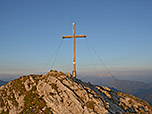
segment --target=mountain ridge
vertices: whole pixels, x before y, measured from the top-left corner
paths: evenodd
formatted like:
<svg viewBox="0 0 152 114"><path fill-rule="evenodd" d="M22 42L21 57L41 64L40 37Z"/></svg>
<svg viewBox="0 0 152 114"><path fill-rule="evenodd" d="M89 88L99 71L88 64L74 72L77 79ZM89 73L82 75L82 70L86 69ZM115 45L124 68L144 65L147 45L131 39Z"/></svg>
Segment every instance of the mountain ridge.
<svg viewBox="0 0 152 114"><path fill-rule="evenodd" d="M109 84L110 87L113 87L117 89L125 92L129 94L131 94L137 97L147 101L148 102L152 105L152 101L151 97L152 99L152 93L151 95L152 89L152 83L149 83L147 84L143 82L134 81L124 80L116 80Z"/></svg>
<svg viewBox="0 0 152 114"><path fill-rule="evenodd" d="M107 87L103 86L92 85L91 83L87 83L80 80L76 78L71 77L70 73L64 74L63 72L59 72L54 70L52 70L45 75L33 75L23 76L15 80L10 81L9 83L0 87L0 113L19 114L31 113L44 114L72 114L70 113L77 114L101 114L126 113L143 113L148 114L152 113L152 107L148 103L128 94L114 91Z"/></svg>
<svg viewBox="0 0 152 114"><path fill-rule="evenodd" d="M114 77L104 77L92 76L88 77L87 76L83 77L83 80L85 80L94 84L96 84L100 86L107 86L111 88L114 88L119 91L124 92L128 94L130 94L142 99L146 101L152 105L152 93L151 95L152 91L152 83L146 83L138 81L125 80L121 80L113 76Z"/></svg>

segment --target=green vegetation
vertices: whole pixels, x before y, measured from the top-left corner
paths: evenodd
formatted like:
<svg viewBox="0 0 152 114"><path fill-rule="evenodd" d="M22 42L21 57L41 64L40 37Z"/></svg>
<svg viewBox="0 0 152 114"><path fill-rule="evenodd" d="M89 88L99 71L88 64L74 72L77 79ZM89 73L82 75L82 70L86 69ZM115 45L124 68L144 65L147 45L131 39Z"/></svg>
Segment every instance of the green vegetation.
<svg viewBox="0 0 152 114"><path fill-rule="evenodd" d="M46 108L44 112L46 113L44 114L53 114L53 112L49 109L51 108Z"/></svg>
<svg viewBox="0 0 152 114"><path fill-rule="evenodd" d="M49 114L50 110L50 108L46 108L45 110L46 114Z"/></svg>
<svg viewBox="0 0 152 114"><path fill-rule="evenodd" d="M24 91L26 91L22 82L20 79L17 79L13 81L12 84L12 90L13 88L16 92L20 92L22 94L26 92Z"/></svg>
<svg viewBox="0 0 152 114"><path fill-rule="evenodd" d="M80 96L79 98L82 102L83 101L83 97Z"/></svg>
<svg viewBox="0 0 152 114"><path fill-rule="evenodd" d="M8 97L8 101L9 100L13 102L11 103L17 107L18 105L18 103L15 98L13 92L11 97Z"/></svg>
<svg viewBox="0 0 152 114"><path fill-rule="evenodd" d="M66 75L62 72L60 72L57 74L61 76L62 75Z"/></svg>
<svg viewBox="0 0 152 114"><path fill-rule="evenodd" d="M2 97L0 97L0 107L1 107L5 106L4 99L3 101ZM4 93L2 93L6 96L6 92L5 95Z"/></svg>
<svg viewBox="0 0 152 114"><path fill-rule="evenodd" d="M56 70L52 70L53 72L58 73L58 71Z"/></svg>
<svg viewBox="0 0 152 114"><path fill-rule="evenodd" d="M36 89L36 86L33 86L32 89L32 91L36 91L37 87Z"/></svg>
<svg viewBox="0 0 152 114"><path fill-rule="evenodd" d="M86 104L87 107L94 110L94 103L95 105L94 101L88 101Z"/></svg>
<svg viewBox="0 0 152 114"><path fill-rule="evenodd" d="M55 70L50 70L50 73L49 71L48 76L51 76L58 77L62 75L66 75L62 72L59 72Z"/></svg>
<svg viewBox="0 0 152 114"><path fill-rule="evenodd" d="M24 101L25 101L25 105L23 111L22 110L21 114L24 113L24 114L28 113L32 113L33 111L33 114L34 114L34 110L39 111L37 110L42 110L42 109L46 104L44 100L43 99L42 100L43 96L40 97L39 95L32 91L28 91L25 96Z"/></svg>
<svg viewBox="0 0 152 114"><path fill-rule="evenodd" d="M7 92L5 89L1 91L3 95L4 98L12 102L13 105L17 107L18 105L18 103L15 98L14 94L12 90L12 88L8 88L7 90L8 90L10 95L8 97ZM6 105L5 103L7 102L5 101L1 98L0 99L0 106L2 107Z"/></svg>
<svg viewBox="0 0 152 114"><path fill-rule="evenodd" d="M27 92L25 98L24 97L25 103L25 107L28 108L34 104L35 104L38 99L38 97L36 93L32 93L32 91L28 91L30 92Z"/></svg>
<svg viewBox="0 0 152 114"><path fill-rule="evenodd" d="M47 77L46 78L49 76L57 77L57 73L55 72L49 72Z"/></svg>
<svg viewBox="0 0 152 114"><path fill-rule="evenodd" d="M41 76L42 78L42 75L36 75L32 74L34 75L29 75L32 77L36 84L38 84L38 82Z"/></svg>
<svg viewBox="0 0 152 114"><path fill-rule="evenodd" d="M51 76L57 77L58 76L57 73L53 73Z"/></svg>
<svg viewBox="0 0 152 114"><path fill-rule="evenodd" d="M22 76L18 79L21 80L23 82L25 82L28 78L28 76ZM16 80L17 80L17 79L16 78Z"/></svg>
<svg viewBox="0 0 152 114"><path fill-rule="evenodd" d="M76 91L80 90L79 89L78 87L77 89L73 89Z"/></svg>
<svg viewBox="0 0 152 114"><path fill-rule="evenodd" d="M122 96L122 93L121 92L117 92L117 96Z"/></svg>
<svg viewBox="0 0 152 114"><path fill-rule="evenodd" d="M56 84L52 83L51 84L52 89L56 90L57 92L57 88L58 88Z"/></svg>
<svg viewBox="0 0 152 114"><path fill-rule="evenodd" d="M93 90L89 90L89 93L93 94Z"/></svg>
<svg viewBox="0 0 152 114"><path fill-rule="evenodd" d="M9 111L8 110L6 111L3 110L1 114L9 114Z"/></svg>
<svg viewBox="0 0 152 114"><path fill-rule="evenodd" d="M4 101L1 101L0 104L1 107L5 106Z"/></svg>
<svg viewBox="0 0 152 114"><path fill-rule="evenodd" d="M133 104L133 102L131 99L129 100L128 101L129 104Z"/></svg>

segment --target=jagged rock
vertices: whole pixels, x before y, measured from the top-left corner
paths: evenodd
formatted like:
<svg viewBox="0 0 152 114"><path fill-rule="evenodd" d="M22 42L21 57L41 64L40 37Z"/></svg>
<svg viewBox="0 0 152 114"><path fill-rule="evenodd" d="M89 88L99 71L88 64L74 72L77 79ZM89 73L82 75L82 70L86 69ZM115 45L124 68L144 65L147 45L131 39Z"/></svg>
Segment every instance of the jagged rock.
<svg viewBox="0 0 152 114"><path fill-rule="evenodd" d="M0 113L19 114L33 113L36 114L92 114L113 114L117 113L121 114L136 113L141 113L148 114L152 113L152 107L148 103L128 94L115 91L103 86L102 87L94 85L87 83L75 78L72 78L69 73L65 74L57 71L52 70L45 75L35 75L23 76L18 79L12 81L5 85L0 88Z"/></svg>
<svg viewBox="0 0 152 114"><path fill-rule="evenodd" d="M68 71L65 75L69 77L73 77L72 76Z"/></svg>

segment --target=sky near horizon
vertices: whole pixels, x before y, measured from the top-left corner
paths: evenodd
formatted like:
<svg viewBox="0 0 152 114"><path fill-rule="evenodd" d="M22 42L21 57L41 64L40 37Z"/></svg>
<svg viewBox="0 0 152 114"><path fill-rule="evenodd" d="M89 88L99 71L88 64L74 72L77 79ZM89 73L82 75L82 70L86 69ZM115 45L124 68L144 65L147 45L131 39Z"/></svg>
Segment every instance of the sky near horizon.
<svg viewBox="0 0 152 114"><path fill-rule="evenodd" d="M99 73L103 66L92 51L89 52L86 41L89 42L99 56L114 75L122 76L145 75L151 76L152 70L152 0L90 0L91 1L85 0L65 0L63 1L55 0L1 0L0 2L0 71L1 77L3 74L8 75L15 74L20 75L24 74L45 72L49 71L54 60L53 55L60 42L62 42L59 52L56 58L53 68L65 72L72 72L72 39L65 39L62 41L62 35L72 35L72 23L76 23L76 34L87 34L87 39L76 39L77 65L77 72L89 73L94 66ZM132 73L128 71L135 71ZM145 73L141 73L142 70Z"/></svg>

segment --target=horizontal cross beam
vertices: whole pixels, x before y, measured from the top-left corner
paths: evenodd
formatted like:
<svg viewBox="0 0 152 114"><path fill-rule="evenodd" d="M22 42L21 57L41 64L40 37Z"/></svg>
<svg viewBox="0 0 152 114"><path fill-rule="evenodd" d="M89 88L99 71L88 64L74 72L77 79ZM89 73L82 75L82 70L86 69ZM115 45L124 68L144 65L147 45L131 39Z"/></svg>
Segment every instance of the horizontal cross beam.
<svg viewBox="0 0 152 114"><path fill-rule="evenodd" d="M84 37L86 37L86 35L75 35L75 38ZM69 36L62 36L63 40L65 38L73 38L73 35Z"/></svg>

